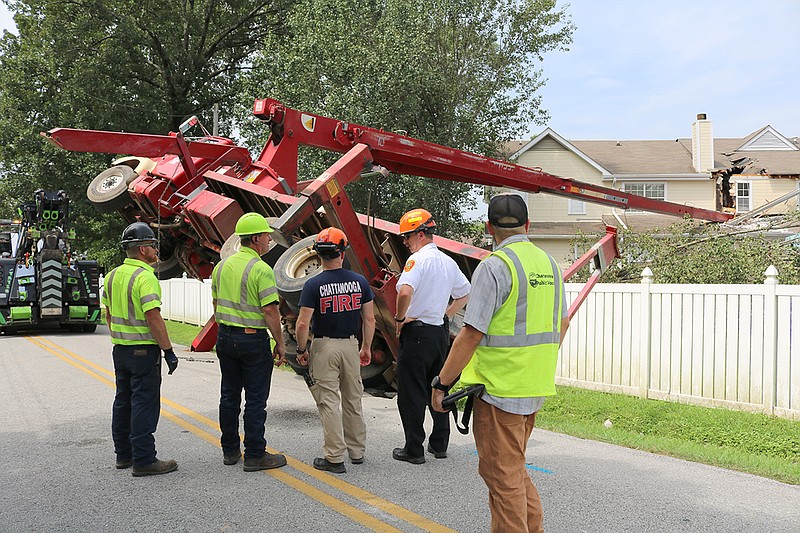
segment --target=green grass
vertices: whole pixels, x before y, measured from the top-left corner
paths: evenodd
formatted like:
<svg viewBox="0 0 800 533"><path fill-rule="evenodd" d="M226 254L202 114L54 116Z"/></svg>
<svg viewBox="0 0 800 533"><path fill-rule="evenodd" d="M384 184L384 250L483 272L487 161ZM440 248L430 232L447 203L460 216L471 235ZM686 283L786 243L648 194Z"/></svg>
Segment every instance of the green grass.
<svg viewBox="0 0 800 533"><path fill-rule="evenodd" d="M614 444L749 473L800 486L800 422L769 416L717 408L708 408L592 391L568 387L558 387L558 394L546 401L537 421L537 427L575 436ZM604 427L605 420L611 420L612 428Z"/></svg>
<svg viewBox="0 0 800 533"><path fill-rule="evenodd" d="M167 320L165 321L170 338L173 343L186 346L190 346L192 342L202 328L198 326L177 322Z"/></svg>
<svg viewBox="0 0 800 533"><path fill-rule="evenodd" d="M558 395L547 400L536 422L537 427L582 438L606 442L627 447L754 474L800 486L800 422L762 415L724 409L709 408L592 391L568 387L558 387ZM201 327L166 321L172 342L189 346ZM604 426L605 420L610 420L613 425L610 429Z"/></svg>

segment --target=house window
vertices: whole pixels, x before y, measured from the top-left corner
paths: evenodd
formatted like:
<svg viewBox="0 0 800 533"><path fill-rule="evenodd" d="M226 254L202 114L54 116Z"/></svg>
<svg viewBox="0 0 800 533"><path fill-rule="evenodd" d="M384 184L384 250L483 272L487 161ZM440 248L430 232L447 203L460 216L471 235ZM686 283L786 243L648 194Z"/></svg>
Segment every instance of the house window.
<svg viewBox="0 0 800 533"><path fill-rule="evenodd" d="M751 210L752 201L751 196L751 184L748 182L737 182L736 187L736 206L737 212L747 212Z"/></svg>
<svg viewBox="0 0 800 533"><path fill-rule="evenodd" d="M633 194L656 200L665 200L665 183L625 183L623 186L623 191L627 193ZM628 212L642 212L639 210L634 210L632 209Z"/></svg>
<svg viewBox="0 0 800 533"><path fill-rule="evenodd" d="M568 199L568 215L586 215L586 203L580 200Z"/></svg>

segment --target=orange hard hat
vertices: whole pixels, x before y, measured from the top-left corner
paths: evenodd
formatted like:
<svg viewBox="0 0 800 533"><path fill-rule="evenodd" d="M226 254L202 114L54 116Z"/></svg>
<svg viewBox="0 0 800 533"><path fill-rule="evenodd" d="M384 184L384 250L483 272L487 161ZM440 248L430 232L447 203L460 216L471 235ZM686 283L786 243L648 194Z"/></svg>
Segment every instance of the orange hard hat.
<svg viewBox="0 0 800 533"><path fill-rule="evenodd" d="M322 230L317 236L314 244L314 248L321 256L335 256L344 251L349 247L349 243L345 234L342 230L334 227L330 227Z"/></svg>
<svg viewBox="0 0 800 533"><path fill-rule="evenodd" d="M401 217L399 225L399 231L401 235L405 234L409 234L416 231L426 231L437 226L430 212L424 209L415 209L406 213Z"/></svg>

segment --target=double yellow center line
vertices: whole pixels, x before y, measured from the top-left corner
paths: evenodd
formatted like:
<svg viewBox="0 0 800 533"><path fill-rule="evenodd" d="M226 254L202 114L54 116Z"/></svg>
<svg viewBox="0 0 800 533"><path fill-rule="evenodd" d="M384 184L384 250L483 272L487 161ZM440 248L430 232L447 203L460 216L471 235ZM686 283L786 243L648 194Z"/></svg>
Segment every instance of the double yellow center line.
<svg viewBox="0 0 800 533"><path fill-rule="evenodd" d="M356 486L336 478L330 474L316 470L311 466L291 457L287 456L287 462L289 466L369 506L400 519L417 528L427 531L441 533L454 531ZM401 531L392 525L296 477L290 470L276 469L262 471L301 493L314 499L346 517L376 532L397 532ZM217 422L162 396L161 400L162 406L161 413L164 417L213 445L219 447L219 426ZM115 387L115 376L113 372L82 357L59 345L40 337L24 337L28 341L113 388ZM167 411L164 407L168 407L193 420L198 424L186 420ZM212 435L204 426L217 433ZM268 449L273 454L276 450Z"/></svg>

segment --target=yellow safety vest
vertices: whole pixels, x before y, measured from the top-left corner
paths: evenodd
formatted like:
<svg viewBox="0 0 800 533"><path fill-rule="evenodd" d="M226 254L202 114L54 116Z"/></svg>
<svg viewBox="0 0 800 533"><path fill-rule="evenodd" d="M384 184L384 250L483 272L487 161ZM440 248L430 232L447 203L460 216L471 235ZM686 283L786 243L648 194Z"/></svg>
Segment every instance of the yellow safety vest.
<svg viewBox="0 0 800 533"><path fill-rule="evenodd" d="M503 260L510 268L512 280L511 291L507 299L494 314L487 331L471 360L462 373L461 382L466 385L483 383L490 395L501 397L528 397L555 395L555 376L561 330L563 281L555 261L543 251L530 242L516 242L505 246L491 254Z"/></svg>
<svg viewBox="0 0 800 533"><path fill-rule="evenodd" d="M161 288L151 266L137 259L126 258L123 264L111 271L106 278L102 300L110 315L110 332L113 344L128 345L146 345L157 344L145 319L145 312L161 306Z"/></svg>
<svg viewBox="0 0 800 533"><path fill-rule="evenodd" d="M233 326L263 329L267 327L261 308L279 300L273 269L259 257L256 251L249 247L243 247L240 251L217 264L212 273L212 297L216 302L215 319L217 323Z"/></svg>

